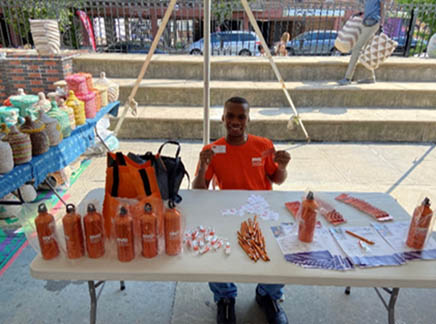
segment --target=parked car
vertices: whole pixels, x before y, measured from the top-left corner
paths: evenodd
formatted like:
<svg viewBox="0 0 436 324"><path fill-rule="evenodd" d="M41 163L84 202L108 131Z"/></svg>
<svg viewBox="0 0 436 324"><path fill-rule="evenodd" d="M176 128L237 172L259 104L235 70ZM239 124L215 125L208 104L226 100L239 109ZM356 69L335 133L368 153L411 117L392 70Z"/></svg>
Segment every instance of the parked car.
<svg viewBox="0 0 436 324"><path fill-rule="evenodd" d="M319 55L324 54L336 55L336 51L334 43L338 33L336 30L311 30L303 33L297 36L293 39L288 42L286 46L288 51L288 55L295 55L308 54Z"/></svg>
<svg viewBox="0 0 436 324"><path fill-rule="evenodd" d="M130 53L137 54L147 54L149 51L151 47L151 42L124 41L114 43L102 49L103 52ZM154 53L157 54L168 54L167 52L161 49L157 48L156 49Z"/></svg>
<svg viewBox="0 0 436 324"><path fill-rule="evenodd" d="M261 43L255 32L241 31L225 31L223 32L219 32L211 33L211 53L217 55L230 55L253 56L259 55L258 45ZM202 38L188 46L186 51L190 54L195 55L202 55L204 47L204 39Z"/></svg>

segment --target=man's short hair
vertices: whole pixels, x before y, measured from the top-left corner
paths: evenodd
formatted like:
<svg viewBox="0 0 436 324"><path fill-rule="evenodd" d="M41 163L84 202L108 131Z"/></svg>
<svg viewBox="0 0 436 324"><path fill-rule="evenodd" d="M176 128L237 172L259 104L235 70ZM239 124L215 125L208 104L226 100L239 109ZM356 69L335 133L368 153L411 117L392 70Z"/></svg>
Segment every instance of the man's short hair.
<svg viewBox="0 0 436 324"><path fill-rule="evenodd" d="M225 102L224 107L226 107L228 103L233 103L245 105L249 108L249 104L247 100L246 99L242 97L235 96L230 98Z"/></svg>

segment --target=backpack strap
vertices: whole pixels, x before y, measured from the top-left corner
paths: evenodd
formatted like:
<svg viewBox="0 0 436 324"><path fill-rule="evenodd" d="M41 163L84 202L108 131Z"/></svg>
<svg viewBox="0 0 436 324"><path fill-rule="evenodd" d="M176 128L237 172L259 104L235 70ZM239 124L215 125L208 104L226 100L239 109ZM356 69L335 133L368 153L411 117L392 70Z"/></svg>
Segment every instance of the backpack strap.
<svg viewBox="0 0 436 324"><path fill-rule="evenodd" d="M160 147L158 151L158 155L161 155L161 153L163 149L163 147L167 144L172 144L178 146L175 157L178 158L180 151L181 148L179 143L176 141L169 140L169 141L164 142Z"/></svg>

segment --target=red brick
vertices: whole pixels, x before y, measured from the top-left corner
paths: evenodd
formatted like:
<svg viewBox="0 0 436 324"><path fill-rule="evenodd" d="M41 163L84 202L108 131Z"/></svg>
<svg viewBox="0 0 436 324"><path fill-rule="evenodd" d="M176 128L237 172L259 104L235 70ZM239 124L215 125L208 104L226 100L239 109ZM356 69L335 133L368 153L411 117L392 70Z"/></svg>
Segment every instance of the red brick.
<svg viewBox="0 0 436 324"><path fill-rule="evenodd" d="M10 72L15 73L23 73L24 71L24 69L20 68L15 68L10 70L12 71Z"/></svg>
<svg viewBox="0 0 436 324"><path fill-rule="evenodd" d="M25 88L26 86L26 84L22 84L18 83L20 84L13 84L13 87L18 88Z"/></svg>
<svg viewBox="0 0 436 324"><path fill-rule="evenodd" d="M1 85L0 86L0 90L5 90L5 86Z"/></svg>
<svg viewBox="0 0 436 324"><path fill-rule="evenodd" d="M32 95L33 94L37 94L39 92L44 92L44 88L31 88Z"/></svg>
<svg viewBox="0 0 436 324"><path fill-rule="evenodd" d="M41 74L39 73L30 73L27 75L31 78L40 78L41 76Z"/></svg>
<svg viewBox="0 0 436 324"><path fill-rule="evenodd" d="M47 74L57 74L61 73L59 70L55 69L51 70L46 71Z"/></svg>
<svg viewBox="0 0 436 324"><path fill-rule="evenodd" d="M29 64L28 69L34 71L38 71L39 70L39 66L37 65L30 65Z"/></svg>
<svg viewBox="0 0 436 324"><path fill-rule="evenodd" d="M30 83L32 85L41 85L44 83L40 80L31 80Z"/></svg>
<svg viewBox="0 0 436 324"><path fill-rule="evenodd" d="M9 61L8 64L13 65L21 65L21 61L17 60L18 61Z"/></svg>
<svg viewBox="0 0 436 324"><path fill-rule="evenodd" d="M14 81L23 81L25 80L24 76L13 76L10 78Z"/></svg>
<svg viewBox="0 0 436 324"><path fill-rule="evenodd" d="M61 80L57 77L48 77L45 79L49 82L55 82Z"/></svg>
<svg viewBox="0 0 436 324"><path fill-rule="evenodd" d="M44 62L44 65L49 66L53 66L57 65L57 62L53 61L48 61Z"/></svg>

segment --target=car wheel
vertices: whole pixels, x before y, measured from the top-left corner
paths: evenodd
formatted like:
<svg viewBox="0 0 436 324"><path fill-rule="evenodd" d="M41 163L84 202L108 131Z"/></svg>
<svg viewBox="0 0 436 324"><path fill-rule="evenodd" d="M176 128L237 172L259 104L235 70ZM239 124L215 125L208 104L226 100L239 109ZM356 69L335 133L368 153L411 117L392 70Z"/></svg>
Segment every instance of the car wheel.
<svg viewBox="0 0 436 324"><path fill-rule="evenodd" d="M330 55L333 56L340 56L342 53L334 47L330 50Z"/></svg>
<svg viewBox="0 0 436 324"><path fill-rule="evenodd" d="M289 48L287 49L288 53L288 56L294 56L295 54L295 50L293 48Z"/></svg>
<svg viewBox="0 0 436 324"><path fill-rule="evenodd" d="M244 49L240 51L239 54L241 56L251 56L251 52L249 50L245 49Z"/></svg>
<svg viewBox="0 0 436 324"><path fill-rule="evenodd" d="M198 49L194 49L189 53L192 55L202 55L201 51Z"/></svg>

